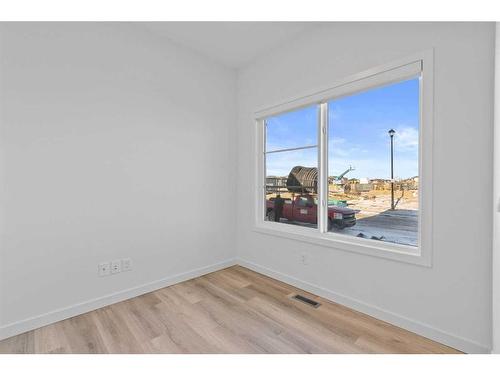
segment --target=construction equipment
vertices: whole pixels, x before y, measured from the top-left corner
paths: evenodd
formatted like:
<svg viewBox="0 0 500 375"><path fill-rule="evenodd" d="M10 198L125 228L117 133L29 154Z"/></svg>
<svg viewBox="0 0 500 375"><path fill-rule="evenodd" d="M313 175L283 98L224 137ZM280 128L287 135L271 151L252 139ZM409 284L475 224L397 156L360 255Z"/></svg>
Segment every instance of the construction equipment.
<svg viewBox="0 0 500 375"><path fill-rule="evenodd" d="M342 182L342 178L348 173L355 170L355 168L351 166L349 166L349 168L341 174L339 176L335 176L333 177L334 183L338 183L337 184Z"/></svg>
<svg viewBox="0 0 500 375"><path fill-rule="evenodd" d="M317 189L318 169L315 167L311 167L295 166L291 170L287 179L286 184L288 191L292 193L317 193Z"/></svg>

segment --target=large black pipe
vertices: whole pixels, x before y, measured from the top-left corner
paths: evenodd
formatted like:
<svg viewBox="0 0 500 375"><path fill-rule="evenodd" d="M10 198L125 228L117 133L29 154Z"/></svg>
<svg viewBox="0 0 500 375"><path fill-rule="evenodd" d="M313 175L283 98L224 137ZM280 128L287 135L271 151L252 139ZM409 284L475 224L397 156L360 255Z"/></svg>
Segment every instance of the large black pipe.
<svg viewBox="0 0 500 375"><path fill-rule="evenodd" d="M295 193L317 193L318 168L312 167L294 166L290 172L287 181L287 187L288 191Z"/></svg>

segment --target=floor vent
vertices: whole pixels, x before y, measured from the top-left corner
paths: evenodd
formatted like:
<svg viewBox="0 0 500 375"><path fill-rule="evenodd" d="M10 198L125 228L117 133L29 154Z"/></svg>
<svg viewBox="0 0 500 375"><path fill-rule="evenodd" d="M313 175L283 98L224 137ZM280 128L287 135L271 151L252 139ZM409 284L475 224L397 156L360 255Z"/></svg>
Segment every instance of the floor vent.
<svg viewBox="0 0 500 375"><path fill-rule="evenodd" d="M290 298L297 300L306 304L314 308L318 308L321 304L304 296L298 294L293 296Z"/></svg>

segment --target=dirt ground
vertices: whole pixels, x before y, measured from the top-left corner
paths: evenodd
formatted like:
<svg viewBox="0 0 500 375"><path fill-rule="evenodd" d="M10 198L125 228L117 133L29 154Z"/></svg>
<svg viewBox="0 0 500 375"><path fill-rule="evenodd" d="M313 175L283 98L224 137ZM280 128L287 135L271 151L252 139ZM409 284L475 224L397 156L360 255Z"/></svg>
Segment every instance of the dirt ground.
<svg viewBox="0 0 500 375"><path fill-rule="evenodd" d="M348 207L359 211L356 216L359 219L380 214L391 207L391 192L388 190L376 190L365 193L355 194L347 194L329 193L329 199L347 200ZM394 198L396 206L396 210L418 210L418 191L414 190L415 191L395 191Z"/></svg>
<svg viewBox="0 0 500 375"><path fill-rule="evenodd" d="M374 239L389 242L414 246L418 246L418 191L395 191L395 200L396 206L395 210L391 210L391 195L389 190L379 190L358 194L360 195L351 194L347 195L343 194L331 194L329 199L342 199L347 200L348 207L356 211L357 222L355 226L341 230L336 228L331 231L335 232L360 237Z"/></svg>

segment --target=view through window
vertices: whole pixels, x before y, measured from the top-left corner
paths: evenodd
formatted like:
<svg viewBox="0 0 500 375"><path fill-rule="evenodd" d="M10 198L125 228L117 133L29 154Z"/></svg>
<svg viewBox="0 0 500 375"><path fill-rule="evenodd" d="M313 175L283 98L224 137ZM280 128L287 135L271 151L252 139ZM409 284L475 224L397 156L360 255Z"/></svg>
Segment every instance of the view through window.
<svg viewBox="0 0 500 375"><path fill-rule="evenodd" d="M418 246L419 174L420 79L418 77L327 101L328 117L328 177L326 197L329 203L324 209L328 218L328 231L344 235L373 240L413 246ZM319 104L267 118L264 122L265 134L265 220L314 228L318 228L318 190Z"/></svg>
<svg viewBox="0 0 500 375"><path fill-rule="evenodd" d="M266 173L266 220L312 227L317 227L318 213L317 199L318 165L318 148L317 144L318 132L318 106L313 106L266 119L265 123L266 131L265 157Z"/></svg>
<svg viewBox="0 0 500 375"><path fill-rule="evenodd" d="M338 233L381 241L417 246L418 237L419 181L419 79L415 78L328 102L328 141L329 145L328 158L328 202L329 210L343 207L356 216L355 225L349 226L349 222L331 226L331 230Z"/></svg>

